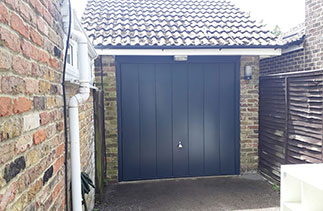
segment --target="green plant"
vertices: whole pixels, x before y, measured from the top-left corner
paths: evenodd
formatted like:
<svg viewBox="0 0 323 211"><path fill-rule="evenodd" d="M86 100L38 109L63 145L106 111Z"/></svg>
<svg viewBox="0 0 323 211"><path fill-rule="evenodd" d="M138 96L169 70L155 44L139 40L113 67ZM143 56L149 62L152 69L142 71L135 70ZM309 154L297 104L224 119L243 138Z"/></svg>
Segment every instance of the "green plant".
<svg viewBox="0 0 323 211"><path fill-rule="evenodd" d="M107 178L104 179L104 184L107 185L109 183Z"/></svg>
<svg viewBox="0 0 323 211"><path fill-rule="evenodd" d="M280 192L280 186L276 184L273 184L272 186L273 190L278 192L279 190Z"/></svg>

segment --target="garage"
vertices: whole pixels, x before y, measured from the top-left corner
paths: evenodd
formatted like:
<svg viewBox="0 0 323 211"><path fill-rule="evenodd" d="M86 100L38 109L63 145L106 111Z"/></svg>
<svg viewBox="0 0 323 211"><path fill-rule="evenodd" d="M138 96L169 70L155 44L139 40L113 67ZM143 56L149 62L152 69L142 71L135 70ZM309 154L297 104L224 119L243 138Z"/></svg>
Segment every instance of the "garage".
<svg viewBox="0 0 323 211"><path fill-rule="evenodd" d="M174 61L174 57L120 56L116 58L117 68L117 83L119 125L119 177L121 181L128 181L149 179L183 177L223 175L230 175L239 174L240 165L239 152L239 81L239 57L208 57L194 56L188 57L187 61Z"/></svg>
<svg viewBox="0 0 323 211"><path fill-rule="evenodd" d="M228 1L217 1L209 0L197 1L187 0L175 1L171 0L155 1L150 0L133 3L126 1L93 1L87 7L82 23L99 56L95 63L96 84L104 91L104 128L98 146L103 146L103 153L98 154L99 172L106 176L107 183L155 179L223 175L232 175L256 171L258 167L259 111L259 57L277 56L281 54L280 42L277 42L275 35L259 24L248 15Z"/></svg>

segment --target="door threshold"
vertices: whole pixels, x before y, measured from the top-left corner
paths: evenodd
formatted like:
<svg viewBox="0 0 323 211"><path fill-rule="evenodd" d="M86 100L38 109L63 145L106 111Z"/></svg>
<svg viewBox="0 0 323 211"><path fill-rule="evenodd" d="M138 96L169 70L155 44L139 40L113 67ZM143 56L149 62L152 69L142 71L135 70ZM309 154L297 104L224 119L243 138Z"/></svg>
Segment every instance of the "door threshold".
<svg viewBox="0 0 323 211"><path fill-rule="evenodd" d="M215 176L203 176L193 177L195 176L189 177L182 177L170 178L152 179L141 180L131 181L122 181L118 183L121 184L128 184L139 183L143 183L150 182L148 183L154 182L169 181L186 180L192 180L203 179L220 178L237 177L242 176L240 175L217 175Z"/></svg>

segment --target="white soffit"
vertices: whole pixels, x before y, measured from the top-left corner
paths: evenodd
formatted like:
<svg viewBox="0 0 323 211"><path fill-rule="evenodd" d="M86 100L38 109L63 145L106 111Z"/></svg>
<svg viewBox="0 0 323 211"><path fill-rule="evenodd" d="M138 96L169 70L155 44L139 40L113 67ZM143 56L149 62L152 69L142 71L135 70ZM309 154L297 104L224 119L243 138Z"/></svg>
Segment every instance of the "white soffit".
<svg viewBox="0 0 323 211"><path fill-rule="evenodd" d="M259 56L274 56L281 55L282 51L281 49L269 48L225 48L221 49L96 49L97 55L116 55L116 56L120 55L139 56L139 55L144 56L172 56L176 55L199 56L238 56L242 55Z"/></svg>

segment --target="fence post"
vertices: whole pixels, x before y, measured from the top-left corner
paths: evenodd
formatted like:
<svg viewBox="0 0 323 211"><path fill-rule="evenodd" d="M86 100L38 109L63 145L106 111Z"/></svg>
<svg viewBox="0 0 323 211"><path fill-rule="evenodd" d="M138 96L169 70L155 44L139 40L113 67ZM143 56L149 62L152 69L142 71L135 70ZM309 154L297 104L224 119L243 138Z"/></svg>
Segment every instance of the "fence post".
<svg viewBox="0 0 323 211"><path fill-rule="evenodd" d="M284 148L285 160L285 164L289 163L288 162L288 137L289 132L288 129L288 121L289 105L288 106L289 93L288 80L288 76L286 76L285 79L285 137Z"/></svg>
<svg viewBox="0 0 323 211"><path fill-rule="evenodd" d="M322 136L321 143L322 141L321 154L321 159L323 163L323 84L320 85L322 85L321 91L322 101L322 106L321 110L322 114L322 120L321 118L322 122ZM323 74L323 70L322 69L321 74ZM321 82L323 83L323 81Z"/></svg>
<svg viewBox="0 0 323 211"><path fill-rule="evenodd" d="M99 200L102 200L104 195L104 188L105 166L105 153L104 126L103 122L104 115L102 107L104 106L103 103L103 92L100 90L94 92L94 111L95 133L95 164L96 168L95 170L96 188L96 192L99 196Z"/></svg>

